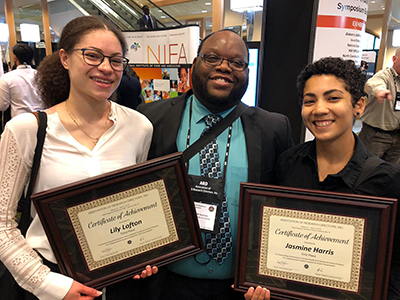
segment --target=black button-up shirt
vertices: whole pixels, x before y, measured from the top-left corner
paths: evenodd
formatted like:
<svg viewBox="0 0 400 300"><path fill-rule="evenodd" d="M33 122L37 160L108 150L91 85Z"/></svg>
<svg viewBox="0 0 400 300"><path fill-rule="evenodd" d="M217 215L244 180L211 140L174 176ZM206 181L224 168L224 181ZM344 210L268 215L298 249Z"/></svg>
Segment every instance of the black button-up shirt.
<svg viewBox="0 0 400 300"><path fill-rule="evenodd" d="M355 134L355 144L354 153L350 160L347 164L339 173L328 175L323 181L319 181L318 169L315 140L310 142L298 145L293 148L286 151L278 159L276 168L278 184L284 186L327 191L384 197L400 199L400 166L388 162L384 162L373 170L362 182L358 183L357 180L360 176L365 165L367 158L374 155L367 150L359 138ZM398 207L397 218L392 259L388 299L400 299L400 221L399 204ZM372 234L379 234L378 229ZM326 296L335 298L332 294ZM341 297L336 295L336 300Z"/></svg>
<svg viewBox="0 0 400 300"><path fill-rule="evenodd" d="M394 164L385 162L380 165L362 182L357 186L355 186L368 157L373 156L371 152L367 150L359 138L355 135L356 142L353 156L343 170L336 174L329 175L321 182L319 181L318 168L316 153L316 140L298 145L293 148L286 151L279 158L277 164L277 178L279 185L286 186L329 191L394 198L400 199L400 167Z"/></svg>

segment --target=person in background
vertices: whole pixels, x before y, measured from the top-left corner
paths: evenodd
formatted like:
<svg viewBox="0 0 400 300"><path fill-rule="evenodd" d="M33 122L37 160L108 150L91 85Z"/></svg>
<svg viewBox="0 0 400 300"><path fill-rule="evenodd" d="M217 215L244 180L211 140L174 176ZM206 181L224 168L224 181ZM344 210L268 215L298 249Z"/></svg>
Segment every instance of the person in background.
<svg viewBox="0 0 400 300"><path fill-rule="evenodd" d="M3 61L3 74L10 72L9 71L9 66L7 62Z"/></svg>
<svg viewBox="0 0 400 300"><path fill-rule="evenodd" d="M48 119L42 157L34 192L39 192L146 161L153 129L148 119L140 113L107 100L117 87L127 63L125 56L127 45L122 33L107 21L91 16L85 16L70 21L64 28L60 37L59 51L45 58L38 68L36 79L39 94L48 108L45 112ZM102 293L84 285L59 272L55 257L36 211L32 210L33 220L24 239L14 220L18 201L27 183L36 144L37 121L33 113L25 113L17 116L8 122L0 140L0 186L5 187L0 190L0 201L2 208L0 212L0 259L11 273L17 283L25 290L29 299L93 299ZM131 293L125 294L126 286L130 286L131 279L107 287L106 299L129 299ZM137 278L143 278L158 272L157 268L148 266ZM7 295L7 291L3 291L2 296ZM135 134L131 135L134 127Z"/></svg>
<svg viewBox="0 0 400 300"><path fill-rule="evenodd" d="M3 61L3 70L4 74L9 72L9 66L7 62Z"/></svg>
<svg viewBox="0 0 400 300"><path fill-rule="evenodd" d="M220 188L215 191L221 202L224 209L223 217L215 220L219 229L214 238L210 233L202 233L206 247L211 250L168 265L160 299L177 300L243 299L243 294L235 292L231 287L234 275L240 182L273 183L275 178L275 161L281 153L292 146L291 126L287 117L255 107L249 108L222 133L207 149L217 149L210 158L210 174L207 168L207 156L212 154L203 148L201 156L197 154L188 162L188 173L195 181L200 176L200 180L212 181L224 176L225 188ZM223 30L214 33L205 38L199 47L197 55L193 62L192 73L193 89L179 97L140 105L137 109L148 117L154 126L154 131L149 158L154 158L178 151L182 151L199 139L203 131L219 120L226 117L241 101L248 84L248 49L243 40L232 30ZM246 299L258 299L259 291L266 300L270 297L268 292L259 288L256 296L252 287L246 295ZM157 284L152 288L146 288L149 297L157 292ZM217 245L218 234L222 245ZM154 280L160 280L159 274Z"/></svg>
<svg viewBox="0 0 400 300"><path fill-rule="evenodd" d="M362 130L358 135L368 149L377 156L387 161L400 164L400 48L398 48L392 58L393 62L393 67L381 70L368 80L365 86L368 96L365 111L361 117L362 123Z"/></svg>
<svg viewBox="0 0 400 300"><path fill-rule="evenodd" d="M321 59L305 67L297 78L297 87L301 102L303 123L314 136L315 140L298 145L282 154L278 159L276 168L278 184L284 186L336 192L386 197L400 199L400 166L379 159L366 148L360 138L352 131L354 120L362 114L365 107L364 93L365 74L350 60L343 60L339 58L330 57ZM399 223L397 221L391 268L388 299L400 299L400 254ZM364 273L369 272L372 262L366 262L363 266ZM338 299L330 294L325 297ZM374 165L374 159L379 161ZM360 182L359 177L365 178Z"/></svg>
<svg viewBox="0 0 400 300"><path fill-rule="evenodd" d="M138 20L138 24L141 30L153 29L158 28L157 20L150 13L149 7L146 5L145 4L142 8L143 13L144 13L143 17Z"/></svg>
<svg viewBox="0 0 400 300"><path fill-rule="evenodd" d="M178 74L179 78L178 87L178 93L186 93L190 88L188 85L188 72L186 68L178 68Z"/></svg>
<svg viewBox="0 0 400 300"><path fill-rule="evenodd" d="M14 60L17 66L15 70L9 72L0 77L0 111L6 111L10 106L11 110L11 118L12 118L19 114L26 112L30 112L44 109L44 103L38 96L33 82L36 71L31 65L34 55L34 50L29 45L20 43L12 48Z"/></svg>
<svg viewBox="0 0 400 300"><path fill-rule="evenodd" d="M144 101L142 94L141 84L138 77L136 73L132 68L128 66L124 71L122 76L121 81L118 87L112 95L110 99L121 105L128 107L132 109L136 109L136 107Z"/></svg>

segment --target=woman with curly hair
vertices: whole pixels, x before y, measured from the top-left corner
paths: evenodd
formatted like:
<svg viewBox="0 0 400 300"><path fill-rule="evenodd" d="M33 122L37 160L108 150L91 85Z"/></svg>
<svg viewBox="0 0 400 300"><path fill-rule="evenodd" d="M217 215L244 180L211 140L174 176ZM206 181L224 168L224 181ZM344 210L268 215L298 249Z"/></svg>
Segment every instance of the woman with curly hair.
<svg viewBox="0 0 400 300"><path fill-rule="evenodd" d="M314 136L315 140L298 145L282 154L277 161L277 176L279 185L294 187L348 193L386 197L400 199L400 169L397 165L382 161L369 152L356 134L352 130L355 118L359 117L363 112L365 107L364 93L365 75L352 61L329 57L317 61L305 67L298 77L297 82L298 91L301 101L303 122L307 128ZM399 245L395 245L390 278L388 299L399 299L400 275L400 256L395 252L400 250ZM324 290L317 294L336 299L348 299L340 296L338 292ZM376 261L372 260L363 264L363 271L365 275L376 267ZM290 289L296 289L296 284L292 283ZM396 228L396 235L400 233Z"/></svg>
<svg viewBox="0 0 400 300"><path fill-rule="evenodd" d="M48 119L42 157L34 192L39 192L145 161L147 157L152 135L152 126L148 119L140 113L107 100L117 87L128 61L125 57L126 42L121 32L112 25L95 17L88 16L78 18L69 22L62 31L59 44L59 51L45 58L38 68L37 81L39 93L49 109L45 111ZM24 239L14 220L18 201L28 180L36 143L37 121L33 113L20 114L8 122L0 142L0 235L0 258L20 286L26 291L27 299L92 299L101 293L59 273L55 257L36 211L32 211L33 220ZM148 266L137 278L149 276L157 272L157 268ZM107 294L107 299L123 299L120 297L111 297Z"/></svg>

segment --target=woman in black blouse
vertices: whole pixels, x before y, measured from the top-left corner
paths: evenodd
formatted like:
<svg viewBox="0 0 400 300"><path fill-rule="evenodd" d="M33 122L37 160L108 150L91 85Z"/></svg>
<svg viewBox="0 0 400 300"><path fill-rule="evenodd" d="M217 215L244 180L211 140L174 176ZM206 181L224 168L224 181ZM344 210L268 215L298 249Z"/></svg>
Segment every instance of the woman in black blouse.
<svg viewBox="0 0 400 300"><path fill-rule="evenodd" d="M309 131L314 135L315 140L301 144L287 151L280 156L277 163L277 176L279 184L285 186L385 197L400 199L400 167L377 158L369 151L365 147L359 138L352 131L354 120L363 113L365 106L364 91L365 75L352 61L329 57L315 62L305 67L298 77L297 84L298 91L301 101L303 122ZM396 242L400 238L395 238L391 269L388 299L400 299L400 252L400 246ZM396 229L396 235L400 234L400 231Z"/></svg>

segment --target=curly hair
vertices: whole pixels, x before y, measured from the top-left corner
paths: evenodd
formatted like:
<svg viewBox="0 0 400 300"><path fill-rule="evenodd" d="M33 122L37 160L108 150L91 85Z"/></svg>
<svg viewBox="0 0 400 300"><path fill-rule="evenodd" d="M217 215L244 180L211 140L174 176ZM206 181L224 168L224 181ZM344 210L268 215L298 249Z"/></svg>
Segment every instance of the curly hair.
<svg viewBox="0 0 400 300"><path fill-rule="evenodd" d="M301 106L303 102L303 94L306 83L313 75L333 75L344 82L346 90L351 94L353 107L354 107L360 98L366 95L364 88L366 76L356 65L353 60L345 60L335 57L326 57L306 66L300 73L297 79L297 89Z"/></svg>
<svg viewBox="0 0 400 300"><path fill-rule="evenodd" d="M59 55L59 50L51 55L47 56L39 65L35 77L35 81L38 93L41 98L48 108L49 107L65 101L69 96L70 86L70 80L68 70L65 69L61 63ZM125 55L127 48L127 43L121 31L108 21L92 16L84 16L72 20L64 27L60 37L59 45L59 49L63 49L68 53L72 52L76 44L80 42L86 35L96 30L107 30L113 32L121 44L123 55Z"/></svg>

